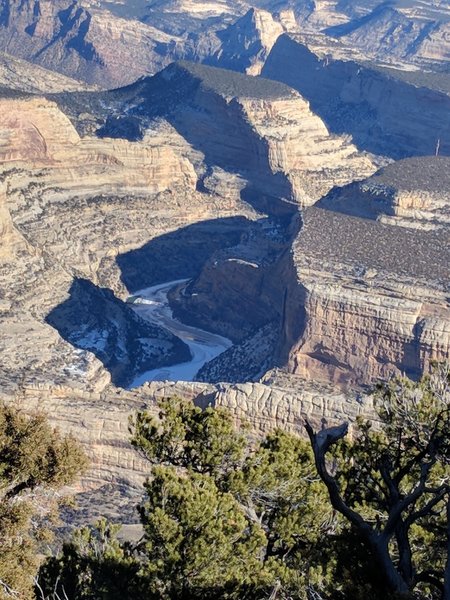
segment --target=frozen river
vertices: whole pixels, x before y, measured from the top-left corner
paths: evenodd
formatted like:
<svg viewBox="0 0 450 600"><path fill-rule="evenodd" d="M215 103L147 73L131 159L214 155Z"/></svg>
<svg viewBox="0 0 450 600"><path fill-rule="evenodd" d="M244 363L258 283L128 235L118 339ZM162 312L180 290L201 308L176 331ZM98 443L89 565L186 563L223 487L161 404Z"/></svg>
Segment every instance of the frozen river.
<svg viewBox="0 0 450 600"><path fill-rule="evenodd" d="M167 295L171 288L187 280L175 280L140 290L134 295L139 298L138 303L133 303L132 307L140 317L152 323L159 325L168 330L185 342L189 348L192 356L190 361L167 367L162 367L140 374L133 382L130 387L137 387L148 381L192 381L199 370L203 365L231 347L232 342L228 339L192 326L185 325L173 317L168 301Z"/></svg>

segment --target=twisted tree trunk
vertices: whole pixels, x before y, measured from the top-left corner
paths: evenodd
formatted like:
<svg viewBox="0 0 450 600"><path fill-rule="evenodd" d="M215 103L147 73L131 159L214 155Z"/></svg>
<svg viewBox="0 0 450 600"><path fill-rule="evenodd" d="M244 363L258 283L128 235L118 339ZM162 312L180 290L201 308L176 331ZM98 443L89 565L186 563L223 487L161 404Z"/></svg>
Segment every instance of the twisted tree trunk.
<svg viewBox="0 0 450 600"><path fill-rule="evenodd" d="M343 499L337 481L329 472L326 465L326 454L330 447L344 437L348 431L348 424L344 423L339 426L321 430L316 434L307 420L305 426L310 439L315 459L316 468L320 477L326 486L328 491L331 503L334 509L344 516L359 532L370 550L385 580L385 587L391 591L400 594L407 594L410 590L408 584L397 569L389 553L389 542L393 534L395 526L391 534L376 531L361 515L348 506Z"/></svg>

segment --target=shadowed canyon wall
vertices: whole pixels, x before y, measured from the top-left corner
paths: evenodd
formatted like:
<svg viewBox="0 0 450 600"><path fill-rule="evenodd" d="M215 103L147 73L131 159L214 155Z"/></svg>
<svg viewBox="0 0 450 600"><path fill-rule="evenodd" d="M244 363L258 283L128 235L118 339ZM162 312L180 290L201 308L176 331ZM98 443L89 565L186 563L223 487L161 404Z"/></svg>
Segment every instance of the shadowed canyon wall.
<svg viewBox="0 0 450 600"><path fill-rule="evenodd" d="M322 49L315 52L302 43L287 35L283 35L278 39L271 52L262 71L263 76L286 83L294 88L311 103L312 111L321 116L331 132L351 134L358 148L397 159L412 156L431 155L435 153L437 143L440 139L440 155L450 155L450 96L448 85L442 90L429 81L401 71L377 69L358 62L333 58L333 50Z"/></svg>

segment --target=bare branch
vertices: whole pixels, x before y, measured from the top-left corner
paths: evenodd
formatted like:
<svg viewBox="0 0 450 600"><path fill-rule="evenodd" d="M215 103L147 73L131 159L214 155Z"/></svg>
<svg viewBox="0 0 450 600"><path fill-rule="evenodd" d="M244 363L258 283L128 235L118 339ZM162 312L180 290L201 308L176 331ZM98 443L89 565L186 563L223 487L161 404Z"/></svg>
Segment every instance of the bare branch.
<svg viewBox="0 0 450 600"><path fill-rule="evenodd" d="M0 587L4 589L3 590L6 595L7 596L13 598L17 598L21 595L19 593L10 587L7 583L0 579Z"/></svg>
<svg viewBox="0 0 450 600"><path fill-rule="evenodd" d="M349 507L344 501L341 495L337 481L329 472L326 465L326 453L333 444L344 438L348 431L348 423L343 423L338 426L321 430L317 435L308 420L305 418L305 428L310 439L315 459L315 462L318 473L327 488L332 506L336 510L344 516L363 533L367 536L373 533L371 526L356 512Z"/></svg>
<svg viewBox="0 0 450 600"><path fill-rule="evenodd" d="M405 522L408 527L421 518L428 515L433 514L432 510L438 503L444 499L446 494L450 491L450 489L447 485L443 485L441 490L436 490L433 492L437 495L421 508L421 509L410 514L405 521Z"/></svg>

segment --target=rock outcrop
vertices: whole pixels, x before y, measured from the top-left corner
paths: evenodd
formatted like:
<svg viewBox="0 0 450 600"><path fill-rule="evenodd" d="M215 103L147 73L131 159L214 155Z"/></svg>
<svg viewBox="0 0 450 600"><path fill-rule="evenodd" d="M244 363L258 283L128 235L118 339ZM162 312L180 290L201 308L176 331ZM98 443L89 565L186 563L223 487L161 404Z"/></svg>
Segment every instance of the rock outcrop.
<svg viewBox="0 0 450 600"><path fill-rule="evenodd" d="M449 199L445 186L440 186L448 171L448 158L413 159L389 166L367 181L335 191L315 206L303 212L304 223L294 247L294 260L300 285L298 292L297 307L293 297L288 304L287 323L304 323L298 341L290 346L289 370L302 376L343 384L368 383L402 373L416 378L429 369L430 362L448 360L450 356L450 307L448 300L450 273L450 235L448 219Z"/></svg>
<svg viewBox="0 0 450 600"><path fill-rule="evenodd" d="M378 220L383 223L421 230L444 230L450 226L450 157L438 157L413 158L397 161L385 167L368 179L348 185L332 192L321 200L319 205L345 214Z"/></svg>
<svg viewBox="0 0 450 600"><path fill-rule="evenodd" d="M70 78L56 72L45 69L27 61L14 57L3 52L0 52L0 85L3 89L2 93L6 94L8 89L12 95L14 90L19 92L38 93L58 93L66 91L71 92L92 89L96 87L90 87L83 83Z"/></svg>
<svg viewBox="0 0 450 600"><path fill-rule="evenodd" d="M107 11L96 8L86 8L81 2L69 0L44 0L19 2L15 0L1 0L0 5L0 49L19 58L30 60L42 66L90 84L98 84L105 87L112 87L131 82L144 74L155 72L170 62L171 58L165 46L175 38L139 21L120 18Z"/></svg>
<svg viewBox="0 0 450 600"><path fill-rule="evenodd" d="M159 197L181 187L185 196L195 192L196 176L191 163L157 140L136 144L123 140L81 139L69 120L54 103L42 98L0 99L0 140L2 248L1 259L2 296L1 331L2 373L13 381L69 383L77 388L100 389L112 378L116 384L125 385L133 379L133 373L160 364L178 362L189 358L189 352L179 340L156 326L152 327L140 320L123 301L126 292L121 281L118 267L112 275L109 266L120 251L134 247L148 238L148 210L165 204ZM164 209L167 221L161 226L156 215L153 227L174 227L167 202ZM117 298L110 290L101 288L112 286L123 298Z"/></svg>
<svg viewBox="0 0 450 600"><path fill-rule="evenodd" d="M412 156L435 154L437 144L440 140L439 153L443 155L450 155L450 87L448 76L401 71L367 66L362 58L358 61L340 58L342 51L341 47L332 48L324 37L320 44L313 43L310 48L302 41L283 34L275 44L262 71L263 76L286 83L299 91L301 95L309 101L313 111L320 115L331 132L352 134L354 143L360 148L396 159Z"/></svg>
<svg viewBox="0 0 450 600"><path fill-rule="evenodd" d="M268 81L209 67L181 62L168 67L160 74L124 90L113 93L111 99L117 111L120 102L133 104L129 116L149 126L164 117L191 146L202 154L193 159L199 178L205 188L219 195L223 193L225 173L234 176L233 183L237 188L228 188L227 193L236 193L256 210L270 217L250 225L243 241L212 254L202 267L201 273L172 302L177 314L191 323L208 328L243 344L251 352L257 330L270 326L278 330L284 312L285 292L293 273L290 258L290 244L296 232L299 206L306 206L315 202L335 186L373 172L374 166L370 158L357 152L347 138L330 135L321 121L310 110L307 103L290 88ZM265 355L260 358L265 365L273 359L273 344L269 344ZM125 135L111 128L111 119L107 119L101 133ZM256 377L260 369L252 368L245 377ZM109 106L108 94L102 100Z"/></svg>
<svg viewBox="0 0 450 600"><path fill-rule="evenodd" d="M223 68L244 72L250 75L259 75L267 57L278 37L283 33L284 29L282 25L274 19L270 12L252 8L245 15L223 30L219 30L216 34L220 45L216 51L210 56L206 56L203 61L207 64L219 66Z"/></svg>
<svg viewBox="0 0 450 600"><path fill-rule="evenodd" d="M327 34L338 38L347 45L358 48L369 58L387 63L405 63L418 65L422 68L439 70L445 69L450 53L449 35L450 31L450 14L445 17L444 13L437 15L437 20L432 20L433 12L426 19L418 12L411 11L405 14L399 9L395 8L389 3L382 3L369 14L344 24L339 25L326 29Z"/></svg>
<svg viewBox="0 0 450 600"><path fill-rule="evenodd" d="M180 316L232 338L238 346L216 361L210 372L225 378L225 364L239 380L238 363L248 365L254 379L262 374L247 358L257 343L262 365L287 364L293 372L356 385L402 370L417 376L431 359L447 357L446 301L448 201L438 190L436 173L445 170L444 157L416 165L407 162L389 168L371 179L345 186L302 214L303 225L292 255L291 245L299 230L299 209L314 203L334 188L374 172L370 158L357 152L347 139L330 134L300 95L285 85L204 66L178 63L152 78L111 93L90 92L55 96L60 106L71 105L71 119L82 129L86 121L97 126L102 137L81 136L55 102L30 96L0 100L0 157L5 188L2 236L12 246L4 251L4 351L14 343L21 349L7 358L4 366L18 381L26 375L30 381L80 382L87 378L92 389L101 389L110 376L117 377L117 363L125 364L115 382L131 380L130 370L177 361L185 350L171 337L140 325L140 333L130 335L134 320L123 302L128 292L158 283L189 277L193 280L171 299ZM90 307L89 294L109 306L100 313L114 315L110 331ZM428 191L410 181L413 170L437 185ZM414 189L408 191L393 175L401 171ZM36 337L43 337L45 349L36 356ZM348 312L354 315L356 334L348 323ZM264 330L269 332L267 345L259 343ZM418 261L411 260L414 251L421 254Z"/></svg>
<svg viewBox="0 0 450 600"><path fill-rule="evenodd" d="M385 158L359 151L358 147L390 157L450 152L449 92L445 78L373 68L348 59L344 45L316 35L317 29L368 15L372 2L325 1L270 5L249 12L245 3L181 1L134 6L145 23L119 18L101 2L0 0L0 48L50 67L57 61L66 75L110 86L159 69L173 56L191 55L197 60L229 61L229 66L256 74L272 47L264 71L272 80L184 62L174 63L155 76L109 92L80 88L75 81L52 75L46 88L47 71L4 56L0 62L0 81L12 89L0 89L0 379L2 396L27 410L46 409L54 423L71 432L85 444L92 460L91 470L80 486L90 510L95 503L118 519L129 518L124 507L138 496L147 467L128 444L128 415L143 406L155 410L155 398L178 393L200 404L228 407L238 422L247 421L259 436L275 427L301 432L305 414L318 423L372 413L372 404L352 389L401 372L417 377L434 361L450 358L448 159L443 156L400 161L371 176ZM197 377L206 383L152 382L135 391L122 390L141 372L189 359L186 346L161 326L139 318L125 300L144 287L183 279L169 297L175 311L185 319L232 338L234 346L203 367ZM308 29L315 51L280 33L283 28L294 30L301 22ZM226 14L213 35L200 33L225 9ZM151 27L145 13L158 17ZM288 80L299 92L274 79ZM264 375L275 364L284 368Z"/></svg>
<svg viewBox="0 0 450 600"><path fill-rule="evenodd" d="M374 0L351 2L340 0L310 0L273 2L264 0L251 4L236 0L231 1L175 0L148 3L140 1L127 2L92 0L0 0L0 50L78 80L108 88L128 84L140 77L158 72L174 60L187 59L258 74L267 55L282 30L294 33L306 33L314 38L321 32L328 31L349 46L360 48L365 58L391 63L413 64L442 69L448 55L448 27L450 12L437 0L426 4L418 0L392 7ZM331 49L334 44L332 37L326 37L326 44Z"/></svg>
<svg viewBox="0 0 450 600"><path fill-rule="evenodd" d="M116 384L125 385L137 372L185 358L185 350L170 336L141 324L132 336L134 318L123 301L129 293L157 283L190 277L195 279L185 300L197 300L183 308L203 325L227 331L249 355L260 334L254 331L267 326L276 332L283 314L283 292L276 280L280 272L289 281L289 246L297 222L298 206L312 203L338 183L346 183L374 171L373 163L342 137L332 136L296 92L278 83L182 62L165 70L158 76L110 93L96 92L52 95L56 102L30 95L0 99L0 160L5 187L4 238L18 241L18 249L10 248L4 268L5 301L3 351L12 344L21 350L9 355L3 366L17 382L25 377L28 383L45 380L79 386L86 380L89 389L101 390L111 376ZM267 366L273 365L274 333L261 358ZM25 314L21 327L15 325L20 313ZM256 377L261 370L255 367L249 376ZM101 138L88 133L96 128ZM92 306L105 306L97 314ZM222 314L215 324L211 315ZM67 107L72 121L62 112ZM86 134L82 138L73 124Z"/></svg>
<svg viewBox="0 0 450 600"><path fill-rule="evenodd" d="M164 117L194 147L201 151L207 165L216 165L224 170L240 173L248 187L264 194L293 200L302 205L308 205L322 197L330 188L374 172L374 166L370 158L359 153L347 137L330 135L325 125L310 109L308 102L291 88L263 78L255 78L221 69L181 61L170 66L154 77L139 82L130 88L125 88L123 104L133 102L133 107L127 114L142 119L154 119ZM104 129L107 135L114 135L108 120ZM117 104L118 96L116 91L111 97ZM108 96L103 100L108 104Z"/></svg>

